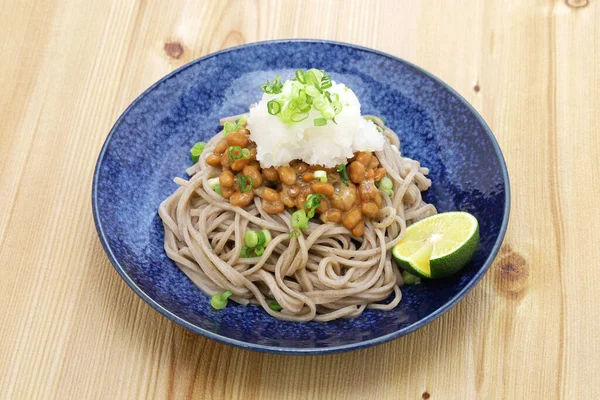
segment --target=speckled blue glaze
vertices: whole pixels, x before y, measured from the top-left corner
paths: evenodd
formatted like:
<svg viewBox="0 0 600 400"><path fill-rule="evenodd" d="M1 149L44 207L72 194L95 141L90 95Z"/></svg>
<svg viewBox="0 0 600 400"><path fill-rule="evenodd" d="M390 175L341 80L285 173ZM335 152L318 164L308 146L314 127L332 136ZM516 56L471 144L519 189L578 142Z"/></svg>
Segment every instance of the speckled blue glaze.
<svg viewBox="0 0 600 400"><path fill-rule="evenodd" d="M509 210L509 185L506 167L500 150L490 130L474 109L446 84L416 66L387 54L352 45L323 41L296 40L267 42L245 45L209 55L184 66L159 81L134 101L115 124L99 156L93 182L93 212L100 239L113 265L135 292L162 314L193 331L213 339L245 348L281 353L310 354L337 352L378 344L406 334L432 321L457 303L481 278L497 254L507 226ZM317 67L330 72L333 80L344 82L355 91L362 104L363 113L382 115L401 138L403 153L430 168L433 185L424 197L441 211L467 210L480 220L481 244L471 263L455 277L404 288L402 301L396 309L388 312L368 310L359 318L323 323L297 323L275 320L256 306L231 305L222 311L212 310L208 299L166 256L163 249L163 228L157 213L158 204L175 190L174 176L186 177L185 170L191 163L188 150L195 142L208 139L217 132L219 117L242 113L262 96L258 86L278 73L287 78L299 68Z"/></svg>

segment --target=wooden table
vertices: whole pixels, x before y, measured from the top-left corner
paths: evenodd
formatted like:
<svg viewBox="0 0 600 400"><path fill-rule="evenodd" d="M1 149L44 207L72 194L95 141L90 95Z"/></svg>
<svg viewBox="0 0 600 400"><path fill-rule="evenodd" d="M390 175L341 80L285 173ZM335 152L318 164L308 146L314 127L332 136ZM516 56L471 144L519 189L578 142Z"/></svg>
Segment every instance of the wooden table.
<svg viewBox="0 0 600 400"><path fill-rule="evenodd" d="M0 7L2 69L0 89L0 398L244 398L253 399L354 398L451 399L600 398L600 278L599 273L600 167L600 0L388 1L161 1L7 0ZM130 102L148 86L172 70L202 55L235 45L269 38L315 37L350 42L382 50L418 64L449 83L479 110L497 136L509 167L513 197L509 230L500 255L485 278L459 305L433 323L408 336L374 348L331 356L295 357L255 353L220 344L191 333L160 315L134 294L112 268L95 233L90 204L92 174L97 155L113 123Z"/></svg>

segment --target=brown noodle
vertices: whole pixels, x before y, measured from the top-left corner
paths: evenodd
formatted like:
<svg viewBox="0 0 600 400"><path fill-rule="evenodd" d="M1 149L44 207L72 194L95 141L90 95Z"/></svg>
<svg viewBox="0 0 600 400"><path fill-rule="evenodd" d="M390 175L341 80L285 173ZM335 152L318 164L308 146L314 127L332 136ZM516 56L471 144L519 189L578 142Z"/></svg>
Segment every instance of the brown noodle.
<svg viewBox="0 0 600 400"><path fill-rule="evenodd" d="M203 292L212 295L229 290L234 293L230 298L240 304L260 304L272 317L295 321L327 321L343 317L357 317L367 308L389 310L397 306L401 299L400 287L403 283L401 275L391 260L391 249L402 237L407 225L437 212L435 207L422 201L421 192L429 188L432 182L426 177L428 169L420 166L419 162L400 156L400 140L379 118L373 117L387 139L383 150L375 153L394 185L393 199L382 192L384 200L379 220L365 220L365 231L362 237L353 237L346 228L338 224L327 224L312 221L299 238L290 240L291 223L289 210L274 216L263 211L260 196L254 196L254 204L243 209L232 205L208 187L208 179L218 176L220 171L206 164L205 159L211 151L204 151L198 162L187 171L191 177L189 181L179 178L174 179L180 187L160 205L159 214L163 221L165 232L165 252ZM273 238L260 257L240 258L245 231L269 229ZM224 136L223 131L211 139L205 149L212 149ZM274 311L268 306L274 300L282 307L282 311ZM393 299L387 304L379 304L393 293Z"/></svg>

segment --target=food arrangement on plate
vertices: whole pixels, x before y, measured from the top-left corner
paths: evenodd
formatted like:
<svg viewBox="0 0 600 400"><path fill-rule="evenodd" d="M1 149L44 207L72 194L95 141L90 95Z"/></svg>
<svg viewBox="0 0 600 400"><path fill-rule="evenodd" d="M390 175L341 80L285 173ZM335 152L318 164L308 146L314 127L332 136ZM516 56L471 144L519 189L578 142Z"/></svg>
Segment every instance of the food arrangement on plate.
<svg viewBox="0 0 600 400"><path fill-rule="evenodd" d="M342 83L333 81L325 71L313 68L298 71L283 83L279 75L261 86L262 99L245 114L221 119L222 131L206 142L197 142L190 151L194 164L186 171L191 179L175 178L179 188L160 205L159 213L165 228L164 245L166 253L204 293L210 295L212 308L224 309L230 299L241 305L258 304L274 318L293 321L325 321L359 316L366 309L392 310L402 301L402 285L418 284L421 279L441 278L454 274L470 261L479 243L478 219L465 212L437 213L436 208L423 200L422 193L432 186L427 170L419 161L402 156L400 139L386 124L382 117L361 114L361 105L353 90Z"/></svg>
<svg viewBox="0 0 600 400"><path fill-rule="evenodd" d="M423 69L389 54L354 45L318 40L283 40L243 45L210 54L186 64L152 85L125 110L112 129L99 156L93 180L92 209L100 240L113 266L133 291L159 312L184 327L209 338L248 349L290 354L322 354L367 347L403 336L433 321L458 303L486 273L498 253L507 227L510 204L508 172L495 136L475 109L453 89Z"/></svg>

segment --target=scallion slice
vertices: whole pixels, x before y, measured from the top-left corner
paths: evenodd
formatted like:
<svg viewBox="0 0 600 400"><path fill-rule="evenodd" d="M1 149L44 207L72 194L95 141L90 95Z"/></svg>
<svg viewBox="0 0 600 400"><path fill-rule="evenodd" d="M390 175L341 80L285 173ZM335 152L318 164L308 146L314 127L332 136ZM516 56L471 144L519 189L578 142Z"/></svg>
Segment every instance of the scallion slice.
<svg viewBox="0 0 600 400"><path fill-rule="evenodd" d="M389 177L385 176L381 179L381 180L379 184L379 188L386 193L389 197L393 197L393 183Z"/></svg>
<svg viewBox="0 0 600 400"><path fill-rule="evenodd" d="M327 120L324 118L315 118L313 122L314 124L314 126L323 126L327 124Z"/></svg>
<svg viewBox="0 0 600 400"><path fill-rule="evenodd" d="M315 215L316 209L320 207L321 205L321 198L324 198L325 196L321 194L311 194L307 196L304 206L305 211L306 209L306 216L308 219L313 217Z"/></svg>
<svg viewBox="0 0 600 400"><path fill-rule="evenodd" d="M348 180L349 178L346 169L346 165L344 164L339 164L337 170L343 182L346 186L350 186L348 184Z"/></svg>
<svg viewBox="0 0 600 400"><path fill-rule="evenodd" d="M258 240L258 246L265 246L265 247L271 242L272 238L272 237L269 230L264 229L262 230L257 232Z"/></svg>
<svg viewBox="0 0 600 400"><path fill-rule="evenodd" d="M281 104L276 100L270 100L267 104L267 109L270 115L276 115L280 113L281 111Z"/></svg>
<svg viewBox="0 0 600 400"><path fill-rule="evenodd" d="M240 192L245 193L251 190L252 190L253 186L254 183L252 178L248 175L238 175L236 179L240 189Z"/></svg>
<svg viewBox="0 0 600 400"><path fill-rule="evenodd" d="M197 162L205 147L207 143L205 142L196 142L190 150L191 157L194 162Z"/></svg>
<svg viewBox="0 0 600 400"><path fill-rule="evenodd" d="M244 242L247 247L252 248L256 247L259 241L257 232L253 231L247 231L244 236Z"/></svg>
<svg viewBox="0 0 600 400"><path fill-rule="evenodd" d="M322 182L325 183L328 181L327 176L327 172L323 170L318 170L313 172L314 177L318 179Z"/></svg>
<svg viewBox="0 0 600 400"><path fill-rule="evenodd" d="M229 135L228 134L237 130L237 125L235 122L231 121L227 121L224 125L224 131L225 135Z"/></svg>
<svg viewBox="0 0 600 400"><path fill-rule="evenodd" d="M227 154L230 162L233 163L237 160L242 158L243 156L243 151L241 147L239 146L229 146L227 150Z"/></svg>
<svg viewBox="0 0 600 400"><path fill-rule="evenodd" d="M210 303L213 308L219 310L223 309L227 306L228 300L228 298L233 294L232 292L228 290L222 294L216 294L211 297Z"/></svg>
<svg viewBox="0 0 600 400"><path fill-rule="evenodd" d="M292 227L297 228L303 229L308 228L308 225L309 219L306 214L305 210L301 209L294 212L291 216L291 221Z"/></svg>

